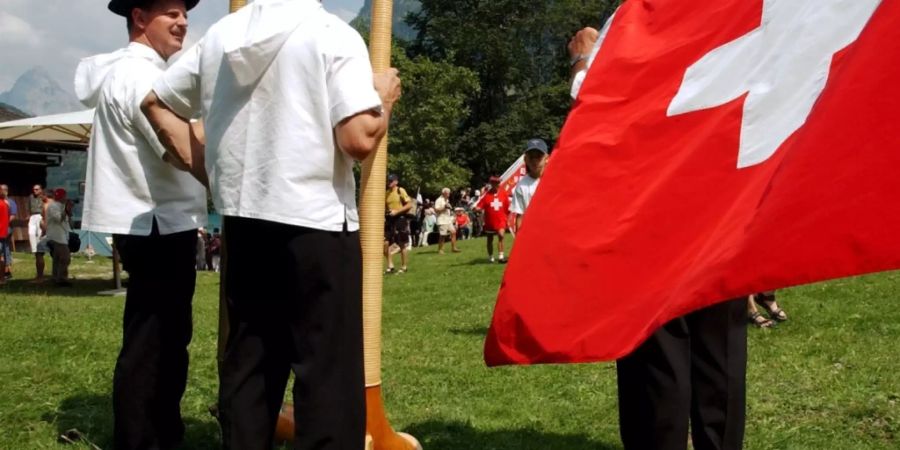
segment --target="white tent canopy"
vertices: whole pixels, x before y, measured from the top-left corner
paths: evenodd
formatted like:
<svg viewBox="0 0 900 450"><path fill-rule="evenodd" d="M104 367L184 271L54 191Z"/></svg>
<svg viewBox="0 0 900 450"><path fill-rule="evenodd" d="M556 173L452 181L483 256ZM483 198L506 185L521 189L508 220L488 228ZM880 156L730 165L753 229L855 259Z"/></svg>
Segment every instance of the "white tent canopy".
<svg viewBox="0 0 900 450"><path fill-rule="evenodd" d="M91 127L94 115L94 108L82 111L58 114L23 119L5 122L0 122L0 142L33 141L31 142L76 144L78 143L87 144L89 140Z"/></svg>

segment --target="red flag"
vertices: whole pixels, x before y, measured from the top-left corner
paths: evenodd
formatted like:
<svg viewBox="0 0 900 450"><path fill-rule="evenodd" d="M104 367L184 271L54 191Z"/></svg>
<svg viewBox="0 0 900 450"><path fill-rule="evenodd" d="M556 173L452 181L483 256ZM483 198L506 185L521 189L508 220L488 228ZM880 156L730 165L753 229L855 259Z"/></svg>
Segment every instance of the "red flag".
<svg viewBox="0 0 900 450"><path fill-rule="evenodd" d="M717 302L765 290L900 267L900 130L900 26L900 0L831 0L751 1L631 0L621 7L586 79L524 221L501 288L484 352L488 365L614 360L627 354L667 321Z"/></svg>

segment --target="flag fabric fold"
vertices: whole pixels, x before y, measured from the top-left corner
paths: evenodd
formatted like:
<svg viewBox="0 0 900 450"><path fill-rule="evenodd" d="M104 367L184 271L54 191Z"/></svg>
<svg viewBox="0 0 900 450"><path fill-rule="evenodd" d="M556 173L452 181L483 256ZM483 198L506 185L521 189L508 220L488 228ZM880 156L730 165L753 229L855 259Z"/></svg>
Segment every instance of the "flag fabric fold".
<svg viewBox="0 0 900 450"><path fill-rule="evenodd" d="M900 1L800 0L793 2L730 0L699 2L684 0L626 1L620 8L586 78L519 233L500 291L484 349L487 365L609 361L625 356L668 321L717 302L766 290L861 274L900 268L900 88ZM745 79L733 99L674 114L669 111L691 67L701 61L729 61L752 56L758 63L745 65ZM802 70L815 54L827 58L824 85L811 108L793 108L806 116L791 116L793 130L770 156L742 164L740 150L770 136L758 132L768 117L783 112L784 101L769 94L795 82L799 90L818 83L794 78L823 75L821 70ZM851 39L833 51L807 33L812 27L851 25L829 22L831 16L860 17L857 30L839 29ZM735 52L729 58L705 56L742 47L730 44L755 33L768 33L750 56ZM723 76L708 63L698 76ZM854 10L869 3L870 11Z"/></svg>

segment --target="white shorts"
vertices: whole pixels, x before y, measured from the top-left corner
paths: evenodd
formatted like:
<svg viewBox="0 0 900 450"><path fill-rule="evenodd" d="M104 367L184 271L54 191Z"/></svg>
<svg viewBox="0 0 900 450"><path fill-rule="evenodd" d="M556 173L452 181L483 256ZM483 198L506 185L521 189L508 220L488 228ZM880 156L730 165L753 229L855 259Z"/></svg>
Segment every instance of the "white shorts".
<svg viewBox="0 0 900 450"><path fill-rule="evenodd" d="M439 226L439 235L442 236L447 236L451 234L456 232L456 228L451 224L442 224L440 225Z"/></svg>
<svg viewBox="0 0 900 450"><path fill-rule="evenodd" d="M28 238L30 245L31 249L31 253L38 253L38 243L40 240L42 234L41 229L42 216L39 214L35 214L30 216L28 224Z"/></svg>

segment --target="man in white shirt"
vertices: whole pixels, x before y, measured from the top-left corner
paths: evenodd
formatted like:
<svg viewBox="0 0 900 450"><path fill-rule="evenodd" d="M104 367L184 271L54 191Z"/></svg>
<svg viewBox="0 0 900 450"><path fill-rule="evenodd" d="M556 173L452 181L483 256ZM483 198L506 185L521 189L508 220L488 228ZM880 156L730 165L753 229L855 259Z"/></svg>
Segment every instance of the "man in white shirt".
<svg viewBox="0 0 900 450"><path fill-rule="evenodd" d="M518 230L522 224L523 217L534 194L539 186L540 178L546 165L548 150L546 143L540 139L530 139L526 145L524 160L527 170L527 174L520 179L513 192L513 196L510 207L510 212L516 214L516 229Z"/></svg>
<svg viewBox="0 0 900 450"><path fill-rule="evenodd" d="M453 212L453 208L450 199L451 190L446 187L442 189L441 196L435 200L434 209L437 215L436 223L439 229L438 254L444 254L443 247L446 240L449 236L451 243L451 252L458 253L462 251L457 247L455 220Z"/></svg>
<svg viewBox="0 0 900 450"><path fill-rule="evenodd" d="M625 449L684 449L690 427L692 446L698 450L714 449L733 450L742 448L745 418L747 345L746 322L746 298L738 298L702 309L671 321L658 330L631 354L617 361L620 433ZM595 60L613 21L611 17L600 31L590 28L581 29L570 42L568 48L572 63L572 98L576 99L589 68Z"/></svg>
<svg viewBox="0 0 900 450"><path fill-rule="evenodd" d="M229 309L230 331L220 369L219 417L225 449L270 449L289 374L294 371L295 449L353 449L365 446L365 412L361 296L362 267L353 165L369 156L384 135L393 105L401 93L395 70L374 77L362 37L342 20L324 10L318 0L258 0L214 24L203 39L164 74L142 106L169 149L184 155L192 154L185 136L186 119L202 113L206 135L206 166L215 207L224 215L224 290ZM267 245L258 245L258 237L264 237Z"/></svg>
<svg viewBox="0 0 900 450"><path fill-rule="evenodd" d="M125 17L130 41L128 46L114 52L83 59L76 72L75 89L82 103L96 108L88 157L85 200L82 227L88 230L114 234L116 247L130 276L124 312L122 349L117 360L113 381L114 445L116 449L175 448L183 441L184 427L180 412L180 403L186 384L188 364L188 347L192 333L191 305L196 277L194 258L198 228L206 224L206 189L188 173L176 168L187 169L186 165L162 146L140 109L140 103L166 67L168 58L180 50L187 31L186 13L200 0L112 0L107 6L113 13Z"/></svg>

